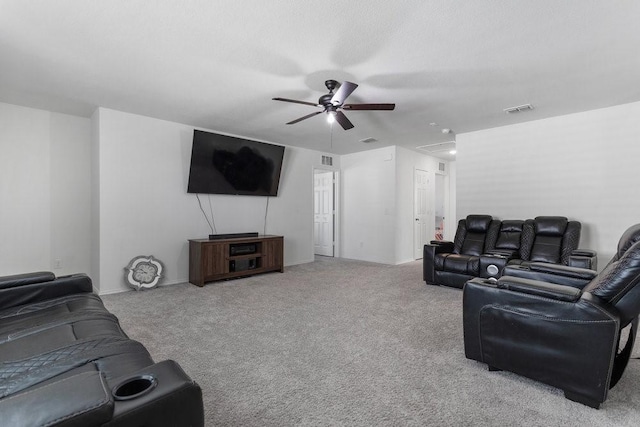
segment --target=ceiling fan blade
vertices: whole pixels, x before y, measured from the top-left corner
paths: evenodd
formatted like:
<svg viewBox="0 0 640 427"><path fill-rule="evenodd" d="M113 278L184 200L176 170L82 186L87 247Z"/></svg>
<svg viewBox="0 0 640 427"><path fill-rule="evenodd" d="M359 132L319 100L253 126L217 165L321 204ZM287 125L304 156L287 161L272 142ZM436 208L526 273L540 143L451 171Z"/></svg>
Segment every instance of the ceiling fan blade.
<svg viewBox="0 0 640 427"><path fill-rule="evenodd" d="M346 104L342 106L343 109L348 110L395 110L395 104L391 103L379 103L377 104Z"/></svg>
<svg viewBox="0 0 640 427"><path fill-rule="evenodd" d="M335 120L341 125L344 130L348 130L354 127L354 126L345 115L341 111L337 111L335 115Z"/></svg>
<svg viewBox="0 0 640 427"><path fill-rule="evenodd" d="M340 105L344 103L346 99L358 86L357 84L348 81L344 81L333 96L330 102L334 105Z"/></svg>
<svg viewBox="0 0 640 427"><path fill-rule="evenodd" d="M272 100L288 102L306 105L315 106L321 106L315 103L303 101L295 100L285 98L275 97L277 98L272 98Z"/></svg>
<svg viewBox="0 0 640 427"><path fill-rule="evenodd" d="M309 118L319 114L323 113L323 111L318 111L313 113L312 113L302 117L294 120L287 123L285 124L289 125L297 123L301 121Z"/></svg>

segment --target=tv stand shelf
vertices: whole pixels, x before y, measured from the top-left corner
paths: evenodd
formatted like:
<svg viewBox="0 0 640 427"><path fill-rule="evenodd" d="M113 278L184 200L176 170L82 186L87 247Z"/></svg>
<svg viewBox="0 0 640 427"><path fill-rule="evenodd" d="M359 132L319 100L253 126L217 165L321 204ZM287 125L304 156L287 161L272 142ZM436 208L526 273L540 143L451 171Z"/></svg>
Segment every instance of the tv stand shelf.
<svg viewBox="0 0 640 427"><path fill-rule="evenodd" d="M260 236L211 240L207 239L195 239L189 240L189 283L202 287L205 283L215 281L253 275L273 271L283 272L283 236L261 235Z"/></svg>

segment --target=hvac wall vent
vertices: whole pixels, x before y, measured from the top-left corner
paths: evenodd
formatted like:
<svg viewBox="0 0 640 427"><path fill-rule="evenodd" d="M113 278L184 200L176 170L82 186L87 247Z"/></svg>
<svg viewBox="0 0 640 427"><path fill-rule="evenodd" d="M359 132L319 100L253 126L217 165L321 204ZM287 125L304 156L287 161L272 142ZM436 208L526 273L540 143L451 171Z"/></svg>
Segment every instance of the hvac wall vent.
<svg viewBox="0 0 640 427"><path fill-rule="evenodd" d="M441 172L445 172L445 163L441 162L439 162L439 171Z"/></svg>
<svg viewBox="0 0 640 427"><path fill-rule="evenodd" d="M370 137L362 139L358 142L366 143L370 143L377 142L378 140L374 138Z"/></svg>
<svg viewBox="0 0 640 427"><path fill-rule="evenodd" d="M526 111L533 110L533 106L530 104L526 104L522 105L513 107L505 108L503 111L508 114L517 113Z"/></svg>
<svg viewBox="0 0 640 427"><path fill-rule="evenodd" d="M323 155L322 158L321 163L322 161L322 165L327 165L332 166L332 157Z"/></svg>

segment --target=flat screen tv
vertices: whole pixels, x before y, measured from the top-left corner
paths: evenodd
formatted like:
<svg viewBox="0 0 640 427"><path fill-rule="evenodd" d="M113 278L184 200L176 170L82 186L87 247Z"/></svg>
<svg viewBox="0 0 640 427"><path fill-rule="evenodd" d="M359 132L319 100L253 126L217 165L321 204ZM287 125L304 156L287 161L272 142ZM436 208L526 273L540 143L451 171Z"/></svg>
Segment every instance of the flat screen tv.
<svg viewBox="0 0 640 427"><path fill-rule="evenodd" d="M284 152L285 147L256 141L202 131L194 129L192 152L187 193L229 194L236 195L277 196Z"/></svg>

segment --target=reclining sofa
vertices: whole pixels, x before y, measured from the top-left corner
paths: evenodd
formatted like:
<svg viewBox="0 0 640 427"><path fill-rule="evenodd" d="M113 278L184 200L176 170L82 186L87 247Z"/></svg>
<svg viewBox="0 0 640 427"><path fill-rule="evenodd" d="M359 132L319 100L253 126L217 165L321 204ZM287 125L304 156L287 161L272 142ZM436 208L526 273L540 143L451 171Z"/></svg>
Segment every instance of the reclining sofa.
<svg viewBox="0 0 640 427"><path fill-rule="evenodd" d="M84 274L56 278L50 271L0 277L0 425L12 426L202 426L204 422L201 389L181 368L176 362L169 360L156 363L142 344L127 337L115 316L107 311L99 297L93 293L91 279Z"/></svg>
<svg viewBox="0 0 640 427"><path fill-rule="evenodd" d="M488 215L470 215L459 221L454 242L442 241L434 241L424 246L423 259L423 280L428 284L449 286L462 288L467 281L475 277L499 278L508 265L524 270L530 269L532 264L556 264L596 270L597 260L595 251L578 249L581 230L581 222L569 221L566 217L556 216L539 216L534 219L520 220L497 220Z"/></svg>

